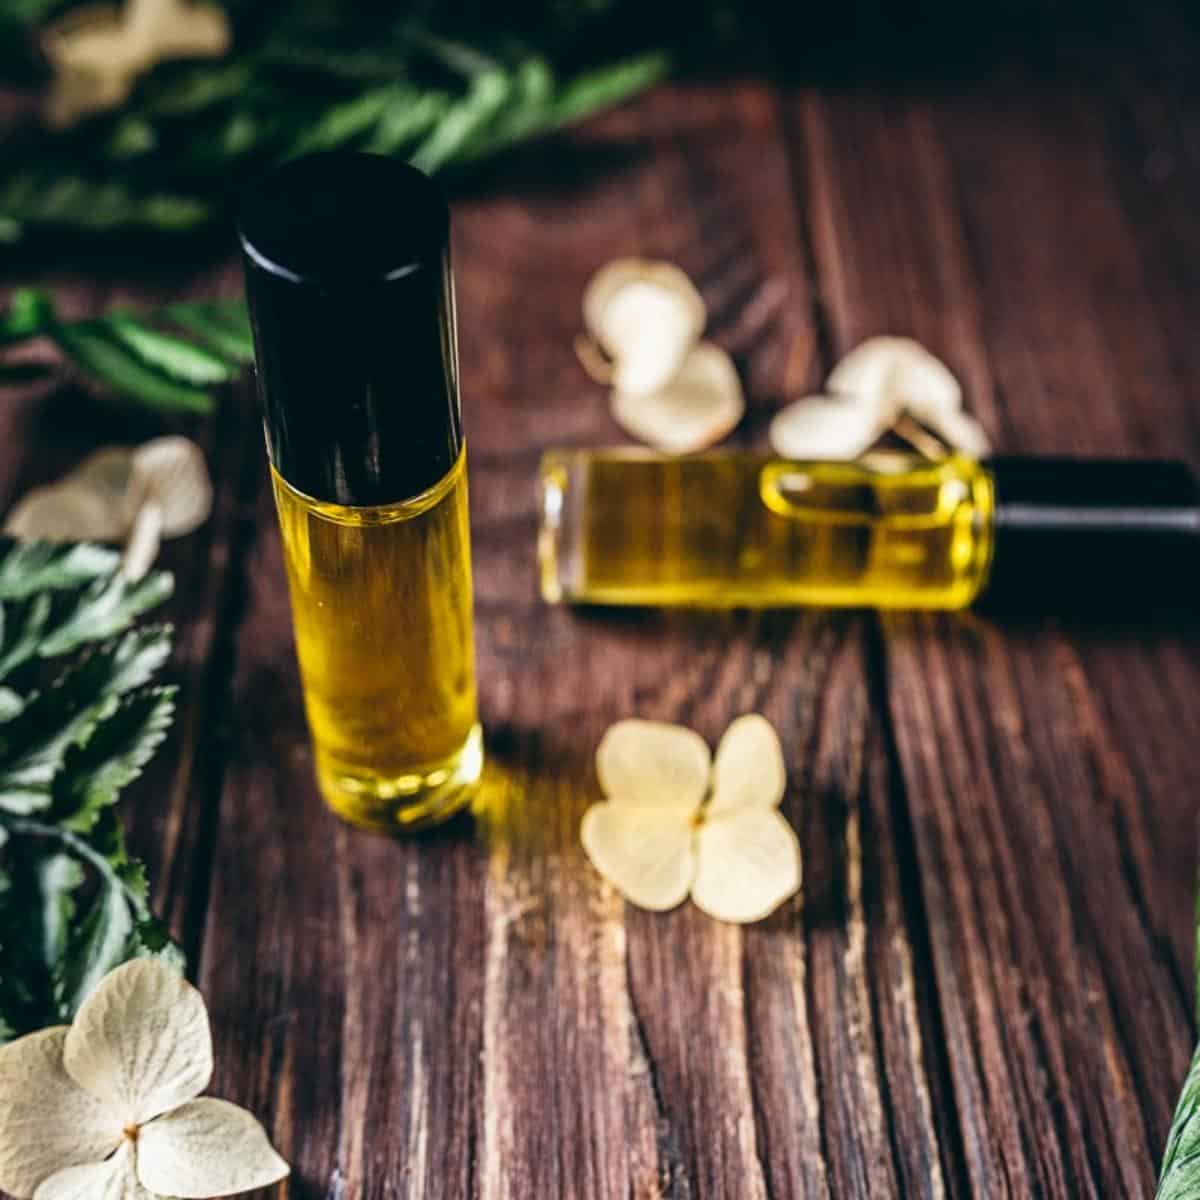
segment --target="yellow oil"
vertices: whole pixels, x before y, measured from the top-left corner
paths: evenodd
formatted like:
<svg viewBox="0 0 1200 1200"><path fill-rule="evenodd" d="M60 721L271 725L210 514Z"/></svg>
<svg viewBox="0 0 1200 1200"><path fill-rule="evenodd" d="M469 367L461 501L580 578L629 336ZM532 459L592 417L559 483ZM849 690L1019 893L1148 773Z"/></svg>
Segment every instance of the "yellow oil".
<svg viewBox="0 0 1200 1200"><path fill-rule="evenodd" d="M750 453L719 453L673 458L632 451L548 451L542 462L542 525L539 539L542 591L546 600L594 604L758 608L802 605L954 610L972 603L984 584L990 567L993 494L990 477L977 463L957 457L935 463L907 455L880 455L871 463L789 462Z"/></svg>
<svg viewBox="0 0 1200 1200"><path fill-rule="evenodd" d="M332 810L357 825L384 831L412 830L445 818L468 801L483 764L475 685L467 487L464 452L449 473L431 489L409 500L377 507L349 507L319 502L299 493L272 470L290 591L297 649L320 789Z"/></svg>

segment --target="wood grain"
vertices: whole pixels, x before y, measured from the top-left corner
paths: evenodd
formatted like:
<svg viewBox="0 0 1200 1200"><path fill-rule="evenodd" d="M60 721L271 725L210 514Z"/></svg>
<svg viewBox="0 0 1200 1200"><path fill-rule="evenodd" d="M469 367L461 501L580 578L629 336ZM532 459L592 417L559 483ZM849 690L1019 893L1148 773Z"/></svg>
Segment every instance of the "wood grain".
<svg viewBox="0 0 1200 1200"><path fill-rule="evenodd" d="M978 77L805 85L747 79L673 84L568 136L517 151L455 205L455 248L473 519L479 676L489 762L474 814L421 841L388 843L344 828L322 809L312 778L278 539L248 386L238 390L205 433L220 499L210 527L167 551L176 573L182 718L154 773L125 809L163 909L186 944L213 1014L218 1067L213 1090L257 1111L295 1170L280 1192L294 1197L609 1198L1147 1197L1191 1041L1191 919L1200 680L1194 630L1183 624L1108 624L1080 613L1046 621L808 613L702 615L574 612L543 607L534 586L535 467L546 445L619 442L602 390L588 381L570 352L583 285L597 265L620 254L665 255L693 274L710 308L710 334L735 354L750 406L735 442L758 446L778 404L818 385L836 356L874 332L912 333L948 359L972 405L1003 451L1199 456L1200 352L1190 326L1200 294L1200 105L1187 66L1200 38L1192 21L1166 5L1146 11L1119 40L1050 41L1036 60L981 57ZM783 808L804 846L804 890L757 927L721 927L688 906L661 916L628 908L587 866L576 836L581 813L598 797L591 756L606 725L628 714L690 723L713 745L733 716L761 710L781 731L791 783ZM112 430L69 397L28 392L0 409L5 498L57 473ZM71 308L237 287L232 262L195 275L53 272Z"/></svg>
<svg viewBox="0 0 1200 1200"><path fill-rule="evenodd" d="M1146 1082L1180 1077L1189 1054L1187 877L1194 847L1191 811L1179 802L1181 780L1160 767L1152 780L1144 775L1144 705L1166 716L1150 662L1160 655L1178 686L1193 696L1198 666L1191 639L1166 630L1004 629L976 621L894 619L883 622L889 717L904 777L969 1175L980 1195L1146 1195L1171 1111L1172 1091ZM804 171L815 252L837 345L883 329L913 333L954 362L1002 450L1195 455L1192 409L1168 370L1167 339L1142 298L1156 290L1109 177L1111 152L1097 134L1096 97L1027 79L979 89L945 104L864 96L842 106L802 96L794 112L810 148ZM1189 700L1169 717L1170 741L1177 750L1196 734ZM861 202L867 169L890 195L885 218ZM837 148L853 140L862 152L850 165ZM1140 672L1145 696L1130 683Z"/></svg>

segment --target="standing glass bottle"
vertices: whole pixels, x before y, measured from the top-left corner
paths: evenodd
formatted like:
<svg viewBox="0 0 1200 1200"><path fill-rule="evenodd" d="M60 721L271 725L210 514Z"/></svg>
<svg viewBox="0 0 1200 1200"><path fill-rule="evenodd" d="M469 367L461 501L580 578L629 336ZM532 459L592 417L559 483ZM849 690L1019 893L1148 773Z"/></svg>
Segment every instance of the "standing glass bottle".
<svg viewBox="0 0 1200 1200"><path fill-rule="evenodd" d="M240 227L266 439L291 597L296 641L319 785L330 808L353 823L383 832L415 829L443 819L467 803L483 762L476 703L465 447L461 422L448 209L438 188L419 171L391 159L337 152L292 160L259 182L244 204Z"/></svg>

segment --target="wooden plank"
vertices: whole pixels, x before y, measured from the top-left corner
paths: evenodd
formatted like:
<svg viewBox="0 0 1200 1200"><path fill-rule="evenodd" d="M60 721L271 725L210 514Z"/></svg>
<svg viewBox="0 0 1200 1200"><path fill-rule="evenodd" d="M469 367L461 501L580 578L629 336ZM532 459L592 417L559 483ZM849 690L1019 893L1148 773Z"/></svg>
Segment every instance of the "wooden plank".
<svg viewBox="0 0 1200 1200"><path fill-rule="evenodd" d="M480 682L490 761L477 815L416 844L381 841L344 829L322 810L312 782L279 550L252 411L243 390L209 433L221 498L207 534L167 550L179 575L181 722L164 756L127 814L173 925L189 944L212 1008L219 1066L214 1091L255 1108L297 1170L291 1193L322 1196L1145 1196L1190 1044L1191 787L1200 722L1195 644L1178 630L827 614L610 616L543 609L534 588L535 468L542 446L619 441L601 390L585 381L570 352L582 288L593 268L619 253L665 254L701 282L716 337L736 353L752 408L737 440L759 445L775 406L817 383L835 356L868 332L912 332L946 355L967 384L972 403L1005 450L1196 454L1198 358L1181 315L1195 308L1195 113L1170 86L1152 87L1153 49L1139 43L1135 69L1097 57L1071 82L995 75L970 94L775 93L760 84L673 86L562 141L528 148L494 171L488 194L458 204L456 242L475 536ZM590 870L577 844L578 818L597 795L591 754L608 722L632 714L689 722L714 744L731 717L763 710L783 735L791 784L785 807L805 850L805 890L766 923L744 930L719 926L687 907L665 917L629 910ZM9 490L51 477L109 432L81 406L76 421L28 393L0 410ZM1146 161L1164 146L1179 172L1173 189L1144 186ZM115 293L75 282L69 298L84 311ZM234 284L231 275L195 281L202 292ZM153 278L123 296L164 294Z"/></svg>
<svg viewBox="0 0 1200 1200"><path fill-rule="evenodd" d="M1196 665L1190 642L1166 629L1138 637L1079 624L1021 629L969 620L890 618L884 622L888 706L916 848L944 1031L970 1185L978 1195L1147 1195L1191 1037L1181 970L1191 919L1190 874L1176 865L1195 856L1179 771L1195 732L1189 703L1169 724L1175 762L1148 772L1139 736L1164 711L1152 663L1169 661L1174 688L1195 693ZM989 87L942 97L800 96L793 115L805 148L801 180L833 340L840 351L871 332L912 332L952 362L1002 450L1029 452L1194 453L1194 412L1169 383L1163 331L1155 324L1132 230L1108 183L1108 163L1081 104L1034 79L1006 77Z"/></svg>
<svg viewBox="0 0 1200 1200"><path fill-rule="evenodd" d="M894 1156L938 1162L931 1127L918 1108L906 1115L916 1136L892 1147L880 1102L882 1069L874 1046L872 1003L889 1010L853 950L864 942L862 914L850 908L807 920L800 911L740 936L684 911L667 918L628 913L625 938L630 991L640 1039L631 1074L646 1055L659 1108L660 1177L672 1195L828 1194L857 1195L888 1188ZM585 212L601 212L613 228L607 241L580 245L578 231L593 222L570 213L525 226L530 258L552 230L568 243L549 252L559 270L578 272L578 284L541 340L565 347L574 328L578 292L593 266L618 252L664 253L683 263L701 283L714 312L716 333L741 349L755 407L744 436L756 441L777 401L811 382L820 370L817 332L810 322L809 280L790 205L773 100L760 88L744 87L720 95L676 89L597 129L594 138L625 126L679 131L655 149L652 172L641 185L619 177L620 208L605 194L587 196ZM520 713L523 730L549 729L597 715L584 738L571 738L569 755L585 764L606 721L632 712L695 723L712 742L737 712L761 706L782 729L797 787L788 812L804 833L807 859L819 865L857 856L853 836L806 815L811 797L831 788L832 762L813 769L806 756L821 733L831 747L867 722L866 706L847 687L821 705L819 689L844 637L853 660L860 635L841 618L609 619L533 611L513 624L540 631L544 647L528 646L511 691L523 688L542 697L533 717ZM924 1091L919 1037L906 1041L888 1031L889 1066L914 1094ZM897 924L885 933L901 950L896 968L881 980L889 994L914 990L903 952L905 931ZM603 411L576 435L585 418L564 414L568 437L592 443L613 440ZM588 872L577 852L574 819L558 833L572 876ZM536 1129L541 1102L518 1095L510 1124ZM811 994L804 973L816 961L848 964ZM560 891L540 891L560 926L573 921ZM483 484L483 505L494 495L511 520L511 489ZM488 228L492 243L522 261L520 241ZM588 393L560 349L568 374L558 394ZM480 558L479 579L486 592L498 577L493 558ZM480 326L509 342L503 308ZM846 1028L852 1036L831 1041L820 1064L817 1034ZM534 438L552 441L551 416L540 412ZM521 388L506 378L503 400L522 409ZM505 878L537 869L528 849L529 863L505 863ZM527 590L532 576L532 516L524 549ZM475 528L485 557L490 530L487 514ZM575 786L574 818L595 793ZM529 671L548 652L551 677ZM528 1143L523 1155L535 1164L537 1146ZM519 415L503 412L509 428Z"/></svg>
<svg viewBox="0 0 1200 1200"><path fill-rule="evenodd" d="M394 845L338 828L321 810L310 778L274 523L262 500L233 687L233 730L202 969L220 1034L218 1088L262 1112L308 1188L319 1194L458 1196L866 1196L906 1187L914 1195L944 1195L932 1085L926 1077L923 1002L895 833L881 740L867 697L863 622L838 616L612 617L543 609L534 592L535 466L543 445L618 441L601 391L585 380L570 351L583 284L598 264L621 253L667 254L702 282L718 336L738 350L757 405L745 436L757 438L777 400L812 382L822 367L774 102L766 88L669 88L540 155L560 156L539 166L564 186L535 188L527 160L493 183L498 198L458 206L456 251L475 539L480 686L490 756L473 839L460 829L427 843ZM742 933L685 908L664 917L629 911L588 867L578 845L578 818L597 795L590 758L606 724L630 713L692 723L714 744L733 715L758 707L781 728L793 777L786 811L801 831L814 888L762 926ZM597 154L618 165L583 189L569 185Z"/></svg>

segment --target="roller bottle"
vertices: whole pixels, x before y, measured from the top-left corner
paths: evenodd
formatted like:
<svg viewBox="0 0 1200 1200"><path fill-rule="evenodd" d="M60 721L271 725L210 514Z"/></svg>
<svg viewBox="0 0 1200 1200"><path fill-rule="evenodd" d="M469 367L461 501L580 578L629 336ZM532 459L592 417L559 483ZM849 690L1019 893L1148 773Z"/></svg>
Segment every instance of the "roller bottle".
<svg viewBox="0 0 1200 1200"><path fill-rule="evenodd" d="M328 806L347 820L375 831L413 830L446 818L468 801L483 764L475 685L466 460L460 408L448 209L437 187L421 173L392 159L336 152L291 161L260 181L243 204L240 229L266 441L291 601L295 638L318 783Z"/></svg>

